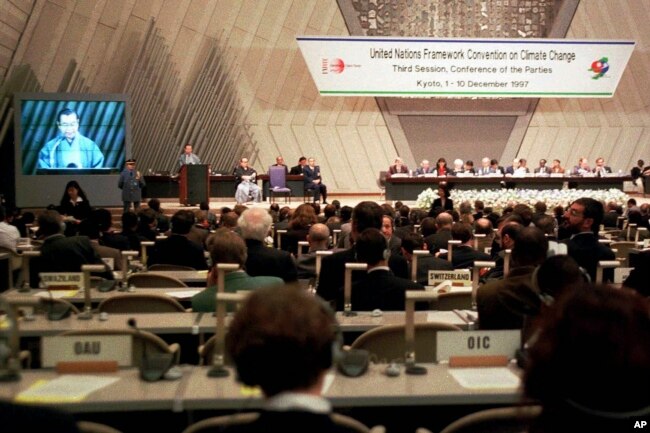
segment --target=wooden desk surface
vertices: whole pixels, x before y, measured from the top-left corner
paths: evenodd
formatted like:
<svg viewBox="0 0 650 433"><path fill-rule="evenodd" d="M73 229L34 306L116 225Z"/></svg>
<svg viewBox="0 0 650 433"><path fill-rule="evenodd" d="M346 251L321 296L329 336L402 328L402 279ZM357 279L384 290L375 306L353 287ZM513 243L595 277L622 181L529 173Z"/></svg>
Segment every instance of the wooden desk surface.
<svg viewBox="0 0 650 433"><path fill-rule="evenodd" d="M187 288L137 288L132 292L128 291L124 292L116 290L112 290L108 292L101 292L96 289L91 289L91 303L98 304L103 300L113 296L129 294L133 293L138 294L166 294L175 298L180 301L189 301L194 294L204 289L199 287L189 287ZM4 294L10 298L18 296L35 296L40 293L46 293L46 290L40 289L31 289L27 292L21 292L17 289L11 289ZM76 305L83 305L85 301L83 291L80 291L71 296L64 296L60 299L64 299ZM40 295L46 298L46 295Z"/></svg>
<svg viewBox="0 0 650 433"><path fill-rule="evenodd" d="M124 369L114 373L101 373L102 376L120 377L119 381L91 394L84 400L73 403L52 403L76 413L89 412L113 412L151 410L172 410L176 412L191 410L228 409L258 409L263 401L259 393L243 392L242 385L236 382L234 370L227 378L211 378L206 375L210 367L182 366L183 376L180 380L170 381L144 382L139 377L138 369ZM332 372L333 380L324 394L336 408L367 406L374 407L496 404L514 404L521 401L521 393L519 388L477 390L464 388L451 376L447 365L423 364L429 370L424 376L409 376L402 373L397 377L388 377L383 373L386 365L379 364L370 366L367 372L358 378L351 378ZM21 372L22 380L15 382L4 383L0 390L0 398L12 399L39 380L53 380L59 375L51 370L28 370ZM515 366L510 366L512 371L519 374Z"/></svg>
<svg viewBox="0 0 650 433"><path fill-rule="evenodd" d="M142 273L156 274L163 275L175 278L180 280L188 284L203 283L204 286L206 282L208 274L208 270L175 271L170 271L156 270L154 271L143 271ZM122 276L122 271L114 271L113 273L115 280L121 280Z"/></svg>

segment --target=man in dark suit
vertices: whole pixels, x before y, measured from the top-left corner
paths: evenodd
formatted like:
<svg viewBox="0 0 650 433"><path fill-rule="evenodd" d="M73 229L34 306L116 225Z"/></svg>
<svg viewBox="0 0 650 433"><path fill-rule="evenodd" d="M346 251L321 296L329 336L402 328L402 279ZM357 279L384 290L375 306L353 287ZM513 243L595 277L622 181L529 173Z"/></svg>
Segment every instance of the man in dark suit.
<svg viewBox="0 0 650 433"><path fill-rule="evenodd" d="M315 164L315 158L309 158L308 163L303 169L304 177L304 184L305 190L313 190L314 194L314 202L319 202L321 194L323 198L323 203L327 204L327 187L322 182L320 167Z"/></svg>
<svg viewBox="0 0 650 433"><path fill-rule="evenodd" d="M472 268L475 261L485 261L490 260L490 256L486 253L477 251L470 245L473 239L472 229L469 225L462 223L456 223L452 225L451 233L453 240L460 240L462 245L454 246L452 253L452 264L454 269L461 269Z"/></svg>
<svg viewBox="0 0 650 433"><path fill-rule="evenodd" d="M604 177L608 174L612 174L612 170L610 166L605 166L604 159L605 158L600 157L596 159L596 165L593 170L593 173L598 177Z"/></svg>
<svg viewBox="0 0 650 433"><path fill-rule="evenodd" d="M268 248L265 244L265 240L268 235L272 223L272 219L270 215L265 209L259 208L252 208L243 212L238 221L238 225L241 230L242 236L246 242L248 255L245 267L246 272L251 276L276 276L281 278L286 282L293 282L297 280L297 271L295 262L290 253L273 248Z"/></svg>
<svg viewBox="0 0 650 433"><path fill-rule="evenodd" d="M303 171L304 168L307 164L307 158L303 156L301 156L298 161L298 165L292 167L289 173L289 174L294 175L300 175L304 174Z"/></svg>
<svg viewBox="0 0 650 433"><path fill-rule="evenodd" d="M432 167L430 167L430 163L427 159L421 161L420 167L416 170L415 175L417 176L421 176L427 174L431 174L435 172L435 169Z"/></svg>
<svg viewBox="0 0 650 433"><path fill-rule="evenodd" d="M602 225L603 224L605 228L610 228L615 229L618 225L618 217L622 215L618 212L619 206L614 202L608 202L606 206L606 211L603 217Z"/></svg>
<svg viewBox="0 0 650 433"><path fill-rule="evenodd" d="M171 223L172 226L171 235L166 239L156 241L149 255L148 266L155 264L168 264L186 266L199 270L203 270L207 269L207 264L202 247L196 243L188 239L188 235L194 223L195 219L193 213L188 210L179 210L172 216Z"/></svg>
<svg viewBox="0 0 650 433"><path fill-rule="evenodd" d="M565 213L565 227L570 235L569 239L564 240L567 246L569 256L573 257L580 266L588 272L593 281L595 281L597 265L599 261L615 259L615 255L609 246L599 243L597 234L604 215L603 205L595 199L584 197L573 202ZM603 276L604 281L613 281L613 269L605 269Z"/></svg>
<svg viewBox="0 0 650 433"><path fill-rule="evenodd" d="M320 223L316 223L311 226L308 233L307 238L309 245L309 251L297 258L296 263L298 274L298 278L305 279L315 278L316 274L316 252L321 251L328 250L330 231L327 225Z"/></svg>
<svg viewBox="0 0 650 433"><path fill-rule="evenodd" d="M367 228L359 235L355 244L358 260L368 264L367 273L360 279L354 282L351 288L351 299L353 311L370 311L376 309L387 311L400 311L405 309L405 290L424 290L424 286L406 279L395 276L388 267L388 259L390 255L385 238L380 231L374 228Z"/></svg>
<svg viewBox="0 0 650 433"><path fill-rule="evenodd" d="M416 281L425 287L428 283L428 270L453 270L452 264L449 261L430 255L418 257L417 262ZM423 249L426 245L421 235L416 233L408 233L402 240L401 248L402 254L406 259L409 264L409 275L411 275L413 251Z"/></svg>
<svg viewBox="0 0 650 433"><path fill-rule="evenodd" d="M552 171L551 168L546 165L547 161L544 159L540 159L538 167L534 169L534 173L536 174L540 174L544 175L548 174L549 176Z"/></svg>
<svg viewBox="0 0 650 433"><path fill-rule="evenodd" d="M398 157L396 157L393 165L390 166L388 172L389 175L398 174L408 174L408 168L403 162L402 158Z"/></svg>
<svg viewBox="0 0 650 433"><path fill-rule="evenodd" d="M538 298L538 290L532 282L532 277L536 267L546 260L548 244L542 231L535 227L526 227L520 231L512 251L512 270L506 278L499 280L492 280L479 287L477 294L477 303L481 329L522 329L526 315L537 313L532 311L527 311L528 305L525 300L530 299L534 300Z"/></svg>
<svg viewBox="0 0 650 433"><path fill-rule="evenodd" d="M340 311L343 307L343 294L342 289L344 281L345 263L354 262L360 262L354 243L360 234L367 228L375 228L379 230L382 224L383 210L377 203L369 201L362 201L354 209L352 216L350 237L353 243L352 248L337 252L323 259L316 293L325 300L336 304ZM408 272L406 260L400 255L391 255L388 261L388 266L397 277L408 278ZM352 272L353 283L362 277L362 272Z"/></svg>
<svg viewBox="0 0 650 433"><path fill-rule="evenodd" d="M387 215L383 215L382 220L382 226L381 230L386 239L388 243L388 247L392 254L401 254L401 246L402 240L394 232L394 219Z"/></svg>
<svg viewBox="0 0 650 433"><path fill-rule="evenodd" d="M435 234L430 235L425 238L424 241L427 245L431 253L434 254L441 249L447 249L448 245L448 241L452 239L451 232L451 228L453 224L453 219L452 215L446 212L442 212L435 217L435 222L436 230Z"/></svg>
<svg viewBox="0 0 650 433"><path fill-rule="evenodd" d="M63 232L64 226L62 217L57 211L47 210L40 214L37 220L43 243L40 249L40 256L33 258L30 263L30 285L35 288L39 286L39 272L81 272L81 266L85 264L93 264L104 265L106 268L104 272L95 275L112 280L113 276L92 246L87 236L80 236L64 237Z"/></svg>

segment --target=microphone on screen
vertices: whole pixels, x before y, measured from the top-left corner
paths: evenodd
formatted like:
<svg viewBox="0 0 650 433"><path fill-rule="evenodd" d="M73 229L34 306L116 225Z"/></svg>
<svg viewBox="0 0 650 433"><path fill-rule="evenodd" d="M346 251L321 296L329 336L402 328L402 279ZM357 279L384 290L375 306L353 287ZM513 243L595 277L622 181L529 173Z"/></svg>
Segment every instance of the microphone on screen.
<svg viewBox="0 0 650 433"><path fill-rule="evenodd" d="M150 382L156 381L162 378L168 370L172 367L173 359L173 353L149 353L148 345L150 336L145 334L138 328L136 320L133 318L129 318L127 322L128 326L134 330L138 339L140 339L142 346L142 355L139 368L140 372L140 377L144 380Z"/></svg>

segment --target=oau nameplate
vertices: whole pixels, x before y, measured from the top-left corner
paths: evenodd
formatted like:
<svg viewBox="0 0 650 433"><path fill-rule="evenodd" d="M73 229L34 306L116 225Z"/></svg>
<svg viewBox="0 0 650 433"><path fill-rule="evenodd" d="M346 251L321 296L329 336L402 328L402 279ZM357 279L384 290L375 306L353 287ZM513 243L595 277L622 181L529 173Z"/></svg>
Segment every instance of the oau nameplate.
<svg viewBox="0 0 650 433"><path fill-rule="evenodd" d="M132 365L132 337L129 335L112 335L76 336L71 335L67 336L46 336L42 338L42 366L46 368L51 367L56 367L56 363L63 362L98 361L116 361L119 366L127 367Z"/></svg>

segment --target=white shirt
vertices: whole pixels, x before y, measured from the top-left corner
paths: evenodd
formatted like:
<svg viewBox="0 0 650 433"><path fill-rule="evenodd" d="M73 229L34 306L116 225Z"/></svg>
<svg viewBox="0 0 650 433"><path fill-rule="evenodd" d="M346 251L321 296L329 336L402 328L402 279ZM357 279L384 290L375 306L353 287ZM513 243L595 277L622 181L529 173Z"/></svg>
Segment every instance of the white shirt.
<svg viewBox="0 0 650 433"><path fill-rule="evenodd" d="M0 247L6 248L12 250L10 251L17 252L16 247L18 243L20 236L18 229L14 226L2 221L0 224Z"/></svg>

